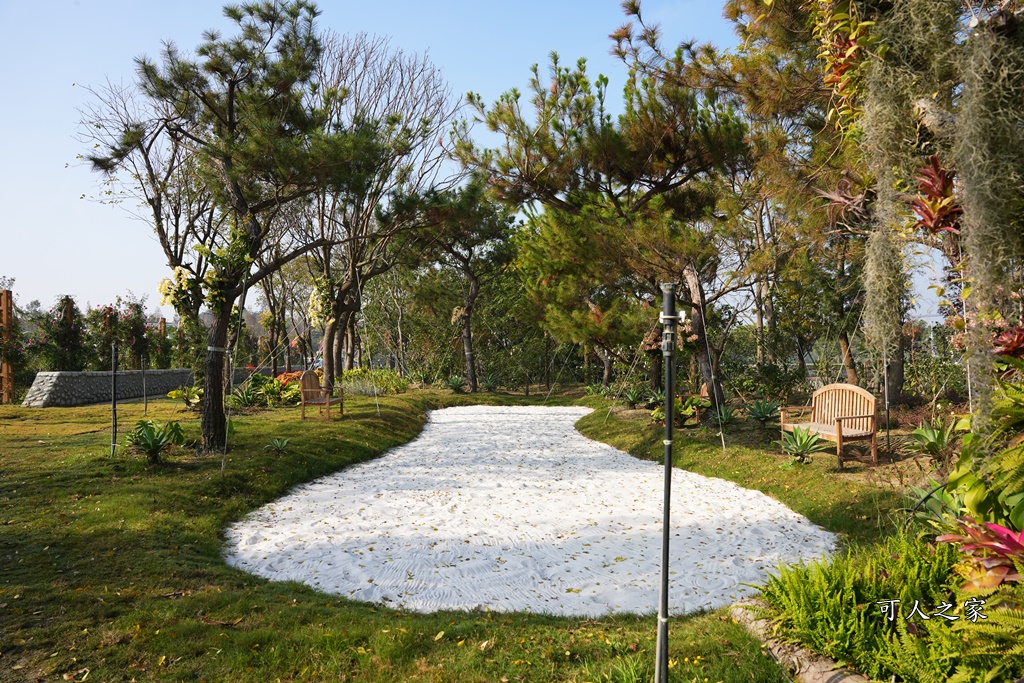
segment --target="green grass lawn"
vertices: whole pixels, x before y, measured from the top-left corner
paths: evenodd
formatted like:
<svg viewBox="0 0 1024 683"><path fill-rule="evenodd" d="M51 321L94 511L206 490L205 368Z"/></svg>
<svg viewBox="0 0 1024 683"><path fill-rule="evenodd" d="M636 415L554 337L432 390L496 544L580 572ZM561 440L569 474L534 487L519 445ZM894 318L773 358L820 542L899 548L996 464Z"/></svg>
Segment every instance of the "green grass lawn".
<svg viewBox="0 0 1024 683"><path fill-rule="evenodd" d="M300 483L374 457L418 435L427 409L470 403L540 404L545 398L487 394L472 397L432 392L412 392L396 397L371 398L351 397L342 421L299 420L297 407L236 416L232 450L222 477L220 458L176 448L159 466L122 450L109 458L109 407L30 409L0 406L0 680L179 681L557 681L630 683L649 680L652 671L655 619L623 616L592 620L517 614L454 612L420 615L349 601L293 583L270 583L225 566L221 553L221 529ZM727 458L709 441L682 437L676 465L764 491L853 543L870 543L880 535L879 524L897 503L893 495L837 479L825 456L806 468L779 470L777 460L755 444L729 447ZM721 611L673 619L671 629L672 681L779 682L785 680L755 640ZM661 458L660 430L644 421L623 420L600 409L579 424L584 433L644 457ZM150 403L150 418L181 420L190 439L198 437L198 420L169 399ZM142 416L141 403L120 406L122 432ZM280 456L263 447L275 438L288 438L289 450Z"/></svg>

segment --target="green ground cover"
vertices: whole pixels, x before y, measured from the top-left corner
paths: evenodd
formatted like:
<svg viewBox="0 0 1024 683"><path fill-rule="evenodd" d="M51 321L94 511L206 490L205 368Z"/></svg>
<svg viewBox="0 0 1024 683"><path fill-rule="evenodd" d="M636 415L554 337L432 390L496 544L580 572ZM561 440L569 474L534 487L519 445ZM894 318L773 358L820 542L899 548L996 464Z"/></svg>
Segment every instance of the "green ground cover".
<svg viewBox="0 0 1024 683"><path fill-rule="evenodd" d="M283 408L237 416L232 450L222 477L220 458L178 449L153 466L142 455L109 454L109 408L102 406L38 410L0 406L0 680L179 681L584 681L626 683L649 680L654 646L654 619L623 616L592 620L517 614L454 612L419 615L349 601L293 583L270 583L225 566L221 554L222 528L300 483L375 456L418 435L428 409L468 403L539 404L545 398L487 394L468 396L418 391L379 399L351 397L343 421L298 420L298 408ZM878 537L878 524L896 504L894 497L835 480L825 457L808 467L785 471L757 445L730 447L727 461L709 441L681 437L677 465L765 491L857 545ZM746 631L720 611L674 619L671 630L672 681L773 682L785 679ZM644 420L627 420L600 410L581 421L582 432L643 457L660 457L660 431ZM150 403L150 418L181 420L188 438L198 437L198 420L170 400ZM120 406L120 422L126 430L142 415L141 403ZM265 448L274 438L289 440L284 454Z"/></svg>

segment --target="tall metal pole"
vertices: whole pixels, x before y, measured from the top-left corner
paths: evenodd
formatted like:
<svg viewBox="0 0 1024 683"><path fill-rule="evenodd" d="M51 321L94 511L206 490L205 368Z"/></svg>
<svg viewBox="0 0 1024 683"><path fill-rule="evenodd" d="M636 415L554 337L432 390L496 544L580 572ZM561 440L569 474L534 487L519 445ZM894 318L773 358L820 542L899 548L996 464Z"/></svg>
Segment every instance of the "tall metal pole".
<svg viewBox="0 0 1024 683"><path fill-rule="evenodd" d="M111 369L112 369L111 378L111 403L112 419L111 426L112 430L111 435L111 457L115 454L117 442L117 412L116 408L117 404L117 376L118 354L117 342L115 338L112 342L111 348L112 352Z"/></svg>
<svg viewBox="0 0 1024 683"><path fill-rule="evenodd" d="M668 683L669 662L668 641L668 613L670 514L674 409L675 357L677 321L675 292L677 286L672 283L663 283L661 287L663 294L663 310L661 314L661 322L663 327L662 351L664 360L665 404L664 465L664 498L661 582L658 616L656 654L655 683Z"/></svg>

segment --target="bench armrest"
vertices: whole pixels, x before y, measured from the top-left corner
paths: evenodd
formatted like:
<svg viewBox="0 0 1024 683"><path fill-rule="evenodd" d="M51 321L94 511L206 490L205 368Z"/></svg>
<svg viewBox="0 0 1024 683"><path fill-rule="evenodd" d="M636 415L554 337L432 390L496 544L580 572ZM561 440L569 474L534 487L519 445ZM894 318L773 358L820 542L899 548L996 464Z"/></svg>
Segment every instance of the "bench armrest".
<svg viewBox="0 0 1024 683"><path fill-rule="evenodd" d="M872 419L876 418L876 415L872 414L868 415L848 416L837 417L834 419L838 422L845 420L850 420L871 418Z"/></svg>

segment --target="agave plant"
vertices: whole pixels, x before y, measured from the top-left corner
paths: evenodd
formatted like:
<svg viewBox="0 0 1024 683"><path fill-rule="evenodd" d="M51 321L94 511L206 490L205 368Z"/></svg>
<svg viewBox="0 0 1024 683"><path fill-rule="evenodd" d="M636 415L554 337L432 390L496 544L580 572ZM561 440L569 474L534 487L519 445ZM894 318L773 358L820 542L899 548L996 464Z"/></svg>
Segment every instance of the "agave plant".
<svg viewBox="0 0 1024 683"><path fill-rule="evenodd" d="M953 526L953 522L964 510L963 495L956 491L949 491L947 485L930 480L928 487L921 487L909 486L910 494L916 502L913 512L916 518L942 528L948 529Z"/></svg>
<svg viewBox="0 0 1024 683"><path fill-rule="evenodd" d="M730 407L722 405L715 412L715 422L719 424L723 428L732 424L735 420L735 410Z"/></svg>
<svg viewBox="0 0 1024 683"><path fill-rule="evenodd" d="M653 408L664 405L666 396L664 391L659 389L650 391L647 400L647 408Z"/></svg>
<svg viewBox="0 0 1024 683"><path fill-rule="evenodd" d="M1003 582L1018 582L1024 580L1017 568L1024 565L1024 532L1015 532L998 524L986 522L980 525L971 517L961 517L958 525L963 534L942 534L935 539L939 542L958 543L970 566L967 575L968 581L962 586L962 590L973 590L998 587Z"/></svg>
<svg viewBox="0 0 1024 683"><path fill-rule="evenodd" d="M247 381L236 388L232 394L227 397L226 401L231 408L244 408L265 405L265 398L252 382Z"/></svg>
<svg viewBox="0 0 1024 683"><path fill-rule="evenodd" d="M140 420L136 424L134 429L125 435L125 445L138 451L145 453L149 458L151 462L159 462L159 457L161 453L172 445L181 445L184 441L184 431L178 422L171 421L159 426L152 420Z"/></svg>
<svg viewBox="0 0 1024 683"><path fill-rule="evenodd" d="M779 405L773 401L767 400L757 400L746 408L747 415L752 419L758 421L764 428L769 422L773 422L779 417Z"/></svg>
<svg viewBox="0 0 1024 683"><path fill-rule="evenodd" d="M936 462L946 467L949 463L955 444L954 429L955 425L952 420L947 426L941 419L937 419L934 424L925 421L910 435L913 441L910 447L916 452L929 456Z"/></svg>
<svg viewBox="0 0 1024 683"><path fill-rule="evenodd" d="M480 379L481 387L487 392L495 392L499 385L496 375L490 374L485 374Z"/></svg>
<svg viewBox="0 0 1024 683"><path fill-rule="evenodd" d="M793 431L784 433L781 439L774 442L780 445L783 451L793 457L795 462L810 463L810 454L829 449L829 444L817 434L800 427L794 427Z"/></svg>
<svg viewBox="0 0 1024 683"><path fill-rule="evenodd" d="M274 438L270 443L264 446L264 450L272 451L276 455L281 455L289 449L289 440L286 438Z"/></svg>
<svg viewBox="0 0 1024 683"><path fill-rule="evenodd" d="M447 383L448 388L455 393L462 393L465 383L464 377L457 375L453 375L448 378Z"/></svg>
<svg viewBox="0 0 1024 683"><path fill-rule="evenodd" d="M623 391L622 398L630 409L635 409L637 405L646 400L646 392L642 387L629 387Z"/></svg>

